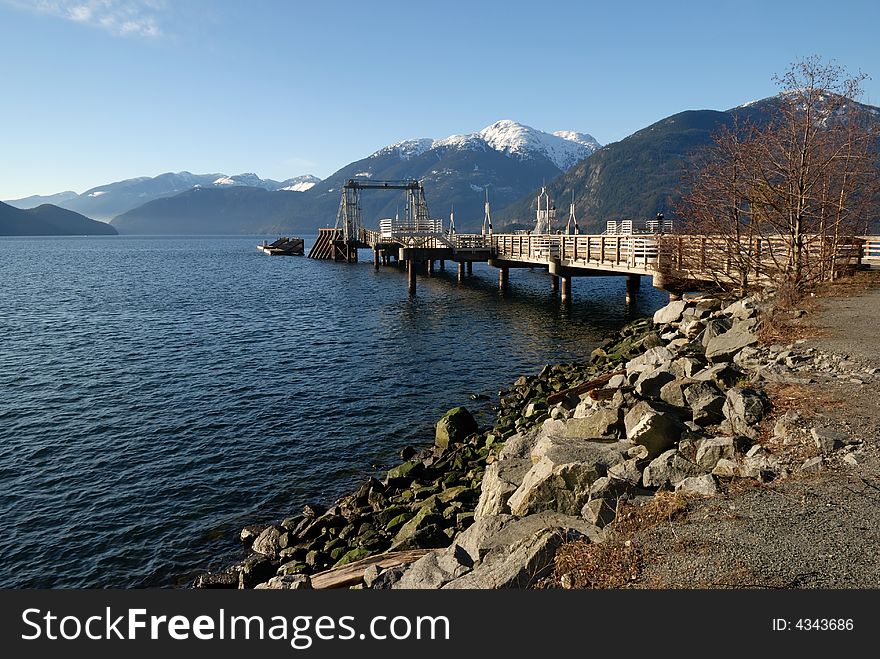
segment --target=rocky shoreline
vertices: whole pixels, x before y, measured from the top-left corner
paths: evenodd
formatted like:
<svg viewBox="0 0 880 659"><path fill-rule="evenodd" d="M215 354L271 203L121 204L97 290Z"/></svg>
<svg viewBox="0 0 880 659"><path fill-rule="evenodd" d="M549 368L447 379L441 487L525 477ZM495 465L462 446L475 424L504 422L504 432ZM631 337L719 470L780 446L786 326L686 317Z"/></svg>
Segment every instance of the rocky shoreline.
<svg viewBox="0 0 880 659"><path fill-rule="evenodd" d="M193 585L198 588L483 588L528 587L553 574L555 550L572 539L601 544L620 504L650 501L659 492L675 491L694 496L712 496L735 479L753 479L763 482L818 470L835 451L856 461L859 445L831 429L813 428L810 435L819 454L797 463L771 452L759 442L759 425L772 408L763 386L768 383L808 381L804 369L834 364L832 357L792 345L761 347L757 335L765 301L748 298L731 303L705 296L671 302L650 317L631 323L593 352L589 363L548 365L537 376L521 377L500 395L496 421L492 428L480 428L466 408L453 408L437 422L435 445L419 452L409 446L401 452L401 462L380 479L371 478L327 509L307 505L301 514L271 525L247 526L240 534L250 555L225 571L201 575ZM781 441L797 432L797 418L790 413L777 419L773 435Z"/></svg>

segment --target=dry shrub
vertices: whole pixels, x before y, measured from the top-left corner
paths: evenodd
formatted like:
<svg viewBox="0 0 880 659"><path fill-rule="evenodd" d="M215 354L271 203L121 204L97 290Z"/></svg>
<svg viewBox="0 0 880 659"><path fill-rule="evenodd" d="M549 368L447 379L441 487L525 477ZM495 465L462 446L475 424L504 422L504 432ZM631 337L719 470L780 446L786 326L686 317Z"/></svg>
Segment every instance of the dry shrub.
<svg viewBox="0 0 880 659"><path fill-rule="evenodd" d="M565 544L556 552L556 582L567 588L583 588L598 589L621 588L637 580L641 573L647 557L643 548L632 540L638 532L657 525L683 519L689 510L688 497L682 493L660 492L649 502L643 505L619 504L614 522L605 528L607 541L599 544L577 541Z"/></svg>

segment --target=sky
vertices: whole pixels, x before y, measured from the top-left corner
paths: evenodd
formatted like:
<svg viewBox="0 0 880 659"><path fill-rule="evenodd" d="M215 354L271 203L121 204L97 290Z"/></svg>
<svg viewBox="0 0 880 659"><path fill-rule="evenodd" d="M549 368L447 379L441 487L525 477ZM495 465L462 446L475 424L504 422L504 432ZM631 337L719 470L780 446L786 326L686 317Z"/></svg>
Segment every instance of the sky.
<svg viewBox="0 0 880 659"><path fill-rule="evenodd" d="M874 77L865 83L863 101L880 106L880 2L850 0L650 2L477 0L432 2L293 0L0 0L0 199L85 189L114 181L172 171L249 173L280 180L308 173L322 177L385 146L405 139L475 132L499 119L511 119L544 131L571 130L589 133L606 145L667 116L688 109L726 109L777 93L773 75L784 72L792 62L814 54Z"/></svg>

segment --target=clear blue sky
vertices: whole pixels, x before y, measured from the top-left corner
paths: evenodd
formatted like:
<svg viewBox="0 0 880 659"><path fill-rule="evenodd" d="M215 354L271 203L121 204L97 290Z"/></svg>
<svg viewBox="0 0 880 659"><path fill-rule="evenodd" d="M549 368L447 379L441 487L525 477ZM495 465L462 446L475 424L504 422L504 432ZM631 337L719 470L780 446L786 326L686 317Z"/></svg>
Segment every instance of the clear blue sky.
<svg viewBox="0 0 880 659"><path fill-rule="evenodd" d="M172 171L239 173L249 171L278 180L309 172L323 177L387 144L403 139L473 132L504 117L547 131L567 129L591 133L602 143L614 142L661 118L685 109L724 109L776 93L771 77L800 57L815 54L876 77L865 85L867 102L880 105L880 3L865 1L614 2L422 1L382 2L151 0L0 0L0 199L86 188L121 179Z"/></svg>

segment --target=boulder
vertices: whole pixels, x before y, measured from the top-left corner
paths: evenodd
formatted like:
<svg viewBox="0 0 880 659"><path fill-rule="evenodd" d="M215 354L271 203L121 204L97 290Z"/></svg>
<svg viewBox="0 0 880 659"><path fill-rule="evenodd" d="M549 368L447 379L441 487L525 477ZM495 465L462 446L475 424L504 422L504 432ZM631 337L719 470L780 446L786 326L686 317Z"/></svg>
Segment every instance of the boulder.
<svg viewBox="0 0 880 659"><path fill-rule="evenodd" d="M581 515L587 522L596 526L601 529L613 521L616 515L617 499L596 498L591 500L582 508Z"/></svg>
<svg viewBox="0 0 880 659"><path fill-rule="evenodd" d="M740 473L739 465L734 460L722 458L718 460L715 466L712 470L712 474L719 477L737 477Z"/></svg>
<svg viewBox="0 0 880 659"><path fill-rule="evenodd" d="M430 552L410 565L397 582L392 585L392 589L438 589L447 583L464 575L472 570L474 562L470 555L459 545L454 544L446 549Z"/></svg>
<svg viewBox="0 0 880 659"><path fill-rule="evenodd" d="M446 448L451 444L459 443L465 439L470 434L478 431L478 426L474 418L468 410L464 407L457 407L448 411L437 423L435 427L435 445L441 448Z"/></svg>
<svg viewBox="0 0 880 659"><path fill-rule="evenodd" d="M820 453L828 455L836 449L842 448L845 444L849 443L850 439L848 435L830 428L824 427L816 427L811 429L811 435Z"/></svg>
<svg viewBox="0 0 880 659"><path fill-rule="evenodd" d="M715 438L702 439L697 441L697 448L695 461L698 466L707 471L712 471L721 460L733 460L734 456L734 441L732 437L717 437Z"/></svg>
<svg viewBox="0 0 880 659"><path fill-rule="evenodd" d="M670 350L663 346L658 346L650 349L626 363L626 370L628 376L648 370L654 369L664 363L672 360L674 356Z"/></svg>
<svg viewBox="0 0 880 659"><path fill-rule="evenodd" d="M437 513L435 507L429 505L421 506L414 516L400 527L392 541L390 549L394 551L404 549L429 546L435 546L439 539L437 535L438 527L443 521L442 516Z"/></svg>
<svg viewBox="0 0 880 659"><path fill-rule="evenodd" d="M420 461L412 460L408 460L398 465L387 472L386 480L391 485L399 485L407 483L414 479L424 470L424 466Z"/></svg>
<svg viewBox="0 0 880 659"><path fill-rule="evenodd" d="M687 305L687 300L679 300L671 302L654 313L653 323L663 325L674 323L679 321Z"/></svg>
<svg viewBox="0 0 880 659"><path fill-rule="evenodd" d="M704 496L711 496L717 494L718 490L717 484L713 476L709 474L700 475L686 478L674 486L676 491L692 494L696 494Z"/></svg>
<svg viewBox="0 0 880 659"><path fill-rule="evenodd" d="M249 556L235 565L232 569L238 574L239 580L238 587L241 589L253 588L257 584L269 579L275 573L277 568L275 563L266 555L256 553Z"/></svg>
<svg viewBox="0 0 880 659"><path fill-rule="evenodd" d="M521 484L509 499L508 504L513 515L523 516L542 511L549 510L569 515L576 516L589 498L590 487L594 481L607 472L608 467L623 460L621 448L614 449L603 443L575 441L565 446L557 444L548 449L544 456L525 475Z"/></svg>
<svg viewBox="0 0 880 659"><path fill-rule="evenodd" d="M685 479L694 476L704 475L705 471L695 464L691 462L674 449L670 449L651 461L643 472L642 481L646 487L664 487L670 484L674 486Z"/></svg>
<svg viewBox="0 0 880 659"><path fill-rule="evenodd" d="M680 357L672 361L669 367L669 371L678 378L690 378L695 374L699 372L705 368L705 363L694 357Z"/></svg>
<svg viewBox="0 0 880 659"><path fill-rule="evenodd" d="M270 525L264 524L254 524L244 527L240 532L240 540L244 543L251 543ZM286 527L288 525L284 524L282 525Z"/></svg>
<svg viewBox="0 0 880 659"><path fill-rule="evenodd" d="M608 468L608 477L612 479L625 482L635 486L639 484L641 480L642 471L639 466L640 459L632 458L618 463Z"/></svg>
<svg viewBox="0 0 880 659"><path fill-rule="evenodd" d="M754 425L758 423L769 409L769 402L764 394L753 389L735 387L728 390L723 408L723 414L735 434L740 434L752 437L755 433Z"/></svg>
<svg viewBox="0 0 880 659"><path fill-rule="evenodd" d="M528 471L532 468L533 464L530 458L513 457L505 459L500 459L487 466L483 476L479 500L475 510L475 519L510 512L508 501L511 495L516 491Z"/></svg>
<svg viewBox="0 0 880 659"><path fill-rule="evenodd" d="M711 363L728 362L732 360L739 351L746 347L757 343L757 336L749 330L739 325L734 325L730 330L711 339L707 342L705 353L706 357Z"/></svg>
<svg viewBox="0 0 880 659"><path fill-rule="evenodd" d="M267 582L259 584L254 588L259 589L312 589L311 578L307 575L298 574L296 575L291 575L277 576L272 578Z"/></svg>
<svg viewBox="0 0 880 659"><path fill-rule="evenodd" d="M552 426L552 430L557 436L588 439L614 438L618 436L621 429L622 414L620 408L593 408L589 406L583 408L579 405L573 418L568 420L562 420L562 425ZM578 415L578 410L582 410L583 417ZM585 402L580 405L587 405Z"/></svg>
<svg viewBox="0 0 880 659"><path fill-rule="evenodd" d="M658 456L677 442L686 428L682 422L669 410L647 401L639 401L626 415L624 420L627 436L630 441L645 446L648 450L648 457L653 458Z"/></svg>
<svg viewBox="0 0 880 659"><path fill-rule="evenodd" d="M746 377L746 373L734 364L727 362L721 362L698 372L692 376L692 380L714 382L720 389L725 390L734 385L738 382Z"/></svg>
<svg viewBox="0 0 880 659"><path fill-rule="evenodd" d="M667 383L661 388L659 397L664 402L674 407L683 408L687 406L687 404L684 393L685 388L694 381L682 378L678 378Z"/></svg>
<svg viewBox="0 0 880 659"><path fill-rule="evenodd" d="M282 543L282 536L286 536L288 532L284 528L273 525L270 525L262 531L253 542L252 549L255 552L273 558L277 558L281 550L287 546L287 542Z"/></svg>
<svg viewBox="0 0 880 659"><path fill-rule="evenodd" d="M706 327L700 338L701 345L705 348L712 339L729 331L732 326L732 322L729 318L720 317L709 320L706 324Z"/></svg>
<svg viewBox="0 0 880 659"><path fill-rule="evenodd" d="M668 370L669 362L655 369L643 371L639 376L634 386L636 394L643 398L659 398L662 386L674 380L675 376Z"/></svg>
<svg viewBox="0 0 880 659"><path fill-rule="evenodd" d="M707 381L700 381L685 387L684 394L687 405L692 411L692 419L694 423L702 426L715 424L721 422L723 418L722 410L727 397L712 383Z"/></svg>
<svg viewBox="0 0 880 659"><path fill-rule="evenodd" d="M443 589L475 589L526 588L552 573L556 549L563 543L577 539L586 539L592 542L603 542L604 536L600 529L580 518L549 512L544 512L518 519L504 515L485 518L474 524L460 535L457 542L470 556L474 562L473 570L445 584Z"/></svg>

